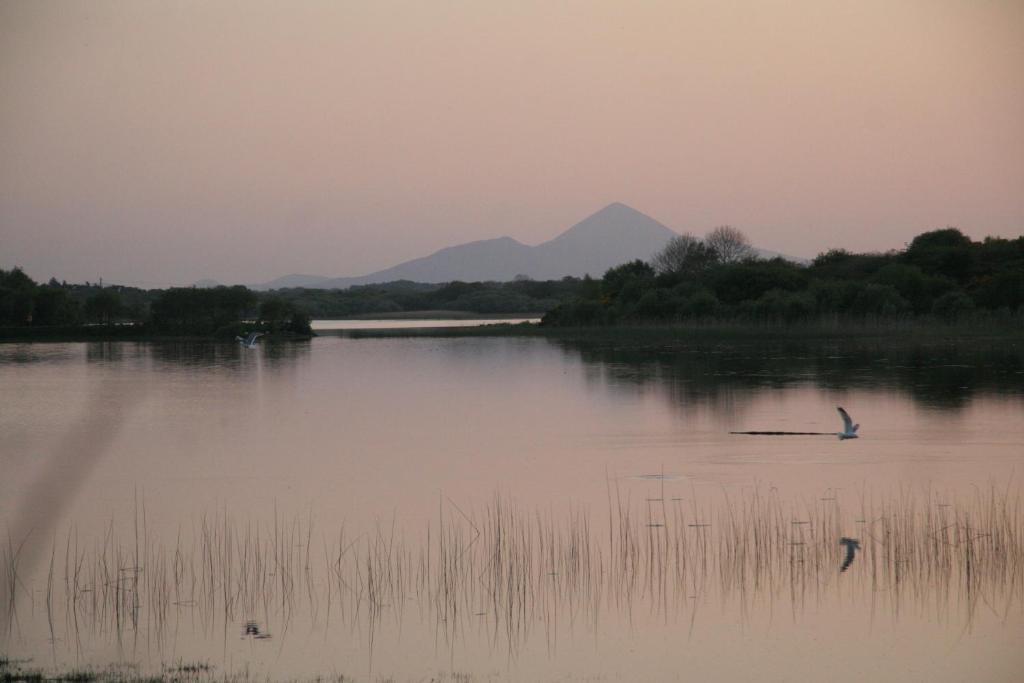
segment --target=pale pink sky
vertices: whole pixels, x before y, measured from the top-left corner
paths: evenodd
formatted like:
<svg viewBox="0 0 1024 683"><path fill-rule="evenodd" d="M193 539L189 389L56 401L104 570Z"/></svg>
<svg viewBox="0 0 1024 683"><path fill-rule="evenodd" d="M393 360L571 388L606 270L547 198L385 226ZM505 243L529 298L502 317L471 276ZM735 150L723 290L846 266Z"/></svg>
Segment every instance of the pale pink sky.
<svg viewBox="0 0 1024 683"><path fill-rule="evenodd" d="M804 257L838 245L861 251L897 248L923 230L954 224L973 236L1019 236L1024 230L1024 3L1014 0L954 0L566 2L517 0L308 2L62 2L0 0L0 267L24 266L31 276L166 285L210 277L227 282L258 282L295 271L335 276L365 273L463 241L508 235L527 243L542 242L611 201L622 201L676 229L700 234L719 223L738 225L758 246Z"/></svg>

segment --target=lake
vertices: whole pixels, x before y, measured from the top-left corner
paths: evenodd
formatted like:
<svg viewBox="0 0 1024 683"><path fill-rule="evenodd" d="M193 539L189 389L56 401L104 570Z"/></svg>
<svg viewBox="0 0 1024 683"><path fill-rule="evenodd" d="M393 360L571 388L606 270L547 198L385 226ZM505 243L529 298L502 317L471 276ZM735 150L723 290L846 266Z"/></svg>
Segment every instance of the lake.
<svg viewBox="0 0 1024 683"><path fill-rule="evenodd" d="M136 343L0 344L0 518L9 536L0 555L0 655L55 669L125 663L156 673L177 662L201 663L220 675L241 671L272 679L344 674L357 680L768 680L1013 680L1024 667L1024 516L1019 503L1024 450L1024 351L1011 341L643 341L530 337L352 338L341 335L245 349L234 343ZM861 424L859 439L840 441L840 404ZM858 538L860 547L845 572L843 537ZM816 436L739 435L737 431L823 432Z"/></svg>

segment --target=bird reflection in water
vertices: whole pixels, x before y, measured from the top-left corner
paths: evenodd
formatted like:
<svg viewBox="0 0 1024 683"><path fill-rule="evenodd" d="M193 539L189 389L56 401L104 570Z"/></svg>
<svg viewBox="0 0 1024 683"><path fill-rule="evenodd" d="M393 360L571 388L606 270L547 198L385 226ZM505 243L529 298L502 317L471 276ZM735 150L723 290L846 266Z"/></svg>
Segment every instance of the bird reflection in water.
<svg viewBox="0 0 1024 683"><path fill-rule="evenodd" d="M250 620L245 623L244 637L247 637L255 639L270 639L271 635L267 632L262 631L258 623L254 620Z"/></svg>

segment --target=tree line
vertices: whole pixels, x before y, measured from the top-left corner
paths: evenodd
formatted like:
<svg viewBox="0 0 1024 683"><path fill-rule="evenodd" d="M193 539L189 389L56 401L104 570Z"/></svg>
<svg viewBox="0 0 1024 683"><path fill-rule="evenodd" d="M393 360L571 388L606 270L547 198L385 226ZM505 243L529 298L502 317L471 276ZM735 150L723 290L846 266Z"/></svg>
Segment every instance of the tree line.
<svg viewBox="0 0 1024 683"><path fill-rule="evenodd" d="M712 231L703 240L688 234L674 238L648 261L637 260L608 270L602 279L583 289L579 297L548 312L542 323L549 326L611 325L629 322L672 322L718 320L789 323L831 317L858 319L891 319L925 315L954 321L977 314L1009 316L1021 312L1024 301L1024 237L1011 239L989 237L977 243L954 227L931 231L916 236L905 249L879 253L852 253L843 249L829 250L806 264L779 258L759 259L742 232L727 226Z"/></svg>
<svg viewBox="0 0 1024 683"><path fill-rule="evenodd" d="M398 281L380 284L356 286L341 290L294 288L277 290L275 294L285 300L303 308L316 318L340 318L372 314L387 314L424 311L453 311L483 314L543 313L561 304L570 302L579 296L583 282L580 278L568 277L558 280L534 281L522 275L510 282L472 282L454 281L443 284L433 284Z"/></svg>
<svg viewBox="0 0 1024 683"><path fill-rule="evenodd" d="M311 318L341 318L361 315L429 311L453 311L486 314L542 313L578 297L584 281L576 277L554 281L534 281L522 276L511 282L452 282L444 284L427 284L402 281L337 290L292 288L259 293L242 286L204 288L189 287L149 290L116 285L70 284L52 279L46 284L37 284L18 267L8 271L0 270L0 327L38 328L131 327L158 334L185 334L230 336L249 329L309 334Z"/></svg>
<svg viewBox="0 0 1024 683"><path fill-rule="evenodd" d="M37 284L18 267L8 271L0 269L0 327L48 329L77 329L101 326L109 329L130 327L143 333L219 336L229 337L246 330L259 329L263 331L310 334L310 316L300 307L271 294L261 295L243 286L205 288L183 287L158 290L146 290L118 285L70 284L52 279L46 284Z"/></svg>
<svg viewBox="0 0 1024 683"><path fill-rule="evenodd" d="M451 282L437 285L403 281L333 290L295 288L258 293L243 286L204 288L186 287L157 290L60 282L36 283L20 269L0 270L0 327L43 328L128 325L155 334L232 335L246 329L309 334L310 319L425 311L457 311L481 314L544 313L544 325L565 326L716 320L795 322L829 316L867 319L931 316L954 321L976 314L1015 315L1024 307L1024 239L987 238L977 243L953 227L917 235L905 249L879 253L853 253L839 248L823 253L809 263L759 258L741 231L724 225L702 238L687 234L677 236L648 261L638 260L609 269L601 279L567 277L560 280L536 281L521 276L509 282Z"/></svg>

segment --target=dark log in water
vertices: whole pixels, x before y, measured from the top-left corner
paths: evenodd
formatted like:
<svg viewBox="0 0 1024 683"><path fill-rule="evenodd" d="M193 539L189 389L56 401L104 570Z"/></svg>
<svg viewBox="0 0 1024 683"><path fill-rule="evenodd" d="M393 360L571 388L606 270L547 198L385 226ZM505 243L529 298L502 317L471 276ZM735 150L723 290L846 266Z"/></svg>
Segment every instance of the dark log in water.
<svg viewBox="0 0 1024 683"><path fill-rule="evenodd" d="M744 435L822 435L835 436L836 432L807 432L785 431L730 431L729 434Z"/></svg>

